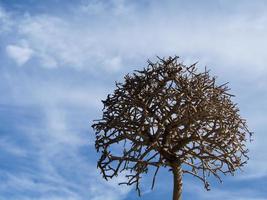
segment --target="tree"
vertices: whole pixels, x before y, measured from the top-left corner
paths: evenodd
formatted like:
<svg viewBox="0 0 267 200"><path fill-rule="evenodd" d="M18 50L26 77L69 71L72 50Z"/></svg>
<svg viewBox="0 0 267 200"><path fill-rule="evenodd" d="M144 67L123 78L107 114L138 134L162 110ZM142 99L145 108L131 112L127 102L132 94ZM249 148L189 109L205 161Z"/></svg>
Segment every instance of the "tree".
<svg viewBox="0 0 267 200"><path fill-rule="evenodd" d="M140 181L143 174L148 172L150 166L155 168L152 184L153 189L156 176L160 167L168 167L173 174L173 200L181 200L182 184L182 174L189 174L201 180L208 191L209 187L208 178L211 174L221 181L220 174L232 174L246 163L248 159L246 141L251 134L247 127L245 120L240 117L238 106L231 101L233 95L229 93L228 83L217 86L216 77L211 77L209 71L197 72L196 63L188 67L178 61L179 57L170 57L166 59L161 58L155 63L148 61L148 66L141 71L135 71L132 75L126 74L124 83L116 83L116 88L113 94L107 96L106 100L102 101L104 105L102 119L96 120L92 126L96 133L96 139L95 146L97 151L102 153L97 165L104 178L108 180L122 172L126 173L127 181L120 184L134 185L140 196Z"/></svg>

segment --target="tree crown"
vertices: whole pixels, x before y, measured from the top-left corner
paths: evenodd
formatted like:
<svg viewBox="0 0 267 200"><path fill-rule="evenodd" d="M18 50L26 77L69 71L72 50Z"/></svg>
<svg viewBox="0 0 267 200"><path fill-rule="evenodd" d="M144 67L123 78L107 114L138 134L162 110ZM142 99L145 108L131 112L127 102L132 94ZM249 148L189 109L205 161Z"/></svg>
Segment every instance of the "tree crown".
<svg viewBox="0 0 267 200"><path fill-rule="evenodd" d="M106 100L102 101L104 105L102 119L96 121L92 126L96 132L95 148L102 153L97 165L106 179L117 176L119 172L125 171L128 180L121 184L136 185L136 190L140 193L139 184L143 173L148 173L148 166L155 166L155 171L152 186L153 188L156 175L160 167L172 167L176 165L182 166L184 172L192 175L203 181L205 188L209 189L207 177L213 175L221 181L220 174L232 174L246 163L248 156L248 151L245 145L247 136L251 134L247 127L245 120L241 118L237 105L232 102L227 84L217 85L215 77L211 77L209 71L199 72L196 68L196 63L190 66L186 66L178 61L178 57L170 57L166 59L160 59L154 63L148 60L148 66L141 71L136 71L131 75L125 75L125 83L116 83L116 88L113 94L107 96ZM115 147L121 143L121 150Z"/></svg>

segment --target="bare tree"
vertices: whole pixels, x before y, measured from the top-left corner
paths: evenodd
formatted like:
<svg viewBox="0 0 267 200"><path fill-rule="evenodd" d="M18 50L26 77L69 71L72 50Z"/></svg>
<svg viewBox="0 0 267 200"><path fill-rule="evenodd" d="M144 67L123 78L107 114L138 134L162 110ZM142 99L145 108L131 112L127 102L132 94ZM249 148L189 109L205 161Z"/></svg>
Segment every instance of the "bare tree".
<svg viewBox="0 0 267 200"><path fill-rule="evenodd" d="M148 66L141 71L136 71L131 75L125 75L125 83L116 83L116 88L113 94L107 96L107 100L103 101L104 106L102 119L96 121L92 126L96 133L95 147L101 154L98 165L105 179L112 178L122 172L126 173L127 181L120 184L134 185L140 196L140 181L143 174L148 172L149 167L155 168L152 184L153 189L155 178L160 167L169 167L173 174L173 200L180 200L182 189L182 175L186 173L198 178L204 183L205 188L209 191L209 184L207 179L211 174L221 181L220 175L229 173L233 175L235 171L244 165L248 159L246 141L251 134L247 127L245 120L240 117L237 105L230 100L233 95L228 93L229 89L227 84L217 85L215 77L211 77L208 70L199 73L196 67L196 63L188 67L178 61L178 57L170 57L166 59L160 59L155 64L148 60Z"/></svg>

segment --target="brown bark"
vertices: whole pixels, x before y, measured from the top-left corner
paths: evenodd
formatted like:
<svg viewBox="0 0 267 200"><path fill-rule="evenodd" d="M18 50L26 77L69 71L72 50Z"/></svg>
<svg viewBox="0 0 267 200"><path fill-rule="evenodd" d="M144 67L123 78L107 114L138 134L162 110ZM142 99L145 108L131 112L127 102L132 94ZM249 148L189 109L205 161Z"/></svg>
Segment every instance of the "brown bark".
<svg viewBox="0 0 267 200"><path fill-rule="evenodd" d="M173 200L181 200L182 198L182 171L181 166L177 165L173 166L172 165L173 177Z"/></svg>

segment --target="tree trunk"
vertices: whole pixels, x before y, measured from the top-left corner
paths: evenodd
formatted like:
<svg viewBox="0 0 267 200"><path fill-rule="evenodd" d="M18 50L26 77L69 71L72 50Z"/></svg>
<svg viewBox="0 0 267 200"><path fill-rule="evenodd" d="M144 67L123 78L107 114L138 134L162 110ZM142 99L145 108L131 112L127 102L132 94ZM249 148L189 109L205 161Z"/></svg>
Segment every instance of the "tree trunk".
<svg viewBox="0 0 267 200"><path fill-rule="evenodd" d="M173 175L173 200L181 200L182 198L181 199L182 193L182 171L181 166L177 165L173 165L172 167Z"/></svg>

